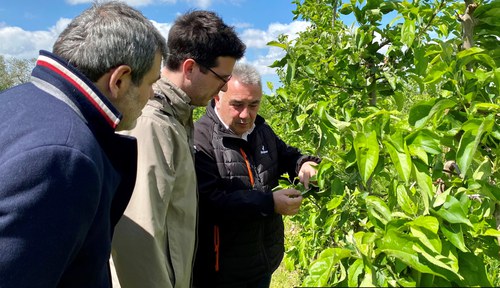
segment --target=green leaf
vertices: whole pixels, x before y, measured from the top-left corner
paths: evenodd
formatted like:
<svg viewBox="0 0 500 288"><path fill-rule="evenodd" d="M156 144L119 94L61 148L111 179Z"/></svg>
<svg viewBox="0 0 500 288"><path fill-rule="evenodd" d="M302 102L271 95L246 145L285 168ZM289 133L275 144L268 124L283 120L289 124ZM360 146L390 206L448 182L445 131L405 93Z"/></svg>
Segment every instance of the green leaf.
<svg viewBox="0 0 500 288"><path fill-rule="evenodd" d="M483 63L490 67L490 68L494 69L496 68L495 61L487 54L486 53L484 49L477 47L474 47L467 49L457 53L457 57L459 61L459 65L463 66L467 65L470 61L475 60Z"/></svg>
<svg viewBox="0 0 500 288"><path fill-rule="evenodd" d="M403 211L410 215L415 215L418 211L418 205L413 202L406 189L404 185L398 185L397 190L396 188L397 196L397 202Z"/></svg>
<svg viewBox="0 0 500 288"><path fill-rule="evenodd" d="M275 41L271 41L267 43L267 46L271 46L280 48L284 50L286 50L287 46L288 45Z"/></svg>
<svg viewBox="0 0 500 288"><path fill-rule="evenodd" d="M415 36L415 20L411 19L405 19L401 32L401 42L407 46L410 47L412 46Z"/></svg>
<svg viewBox="0 0 500 288"><path fill-rule="evenodd" d="M474 180L481 181L487 181L491 175L491 170L492 172L491 166L491 162L489 158L488 157L484 157L484 160L474 172L472 176Z"/></svg>
<svg viewBox="0 0 500 288"><path fill-rule="evenodd" d="M434 193L433 190L432 179L429 174L428 167L425 165L417 161L413 161L414 167L413 171L414 171L417 182L421 196L424 206L423 214L426 215L430 212L429 211L430 199L432 198Z"/></svg>
<svg viewBox="0 0 500 288"><path fill-rule="evenodd" d="M500 231L495 229L490 228L488 229L483 233L480 235L487 236L500 237Z"/></svg>
<svg viewBox="0 0 500 288"><path fill-rule="evenodd" d="M467 214L461 203L454 197L449 194L444 204L434 211L434 213L447 221L451 223L462 223L467 225L473 227L471 221L467 218Z"/></svg>
<svg viewBox="0 0 500 288"><path fill-rule="evenodd" d="M449 68L446 63L442 62L438 62L440 63L428 67L428 73L424 80L425 85L426 84L431 84L443 79L443 75L447 73Z"/></svg>
<svg viewBox="0 0 500 288"><path fill-rule="evenodd" d="M429 230L424 227L412 226L410 226L411 235L419 239L419 240L424 246L425 247L435 253L441 253L442 248L442 244L438 235Z"/></svg>
<svg viewBox="0 0 500 288"><path fill-rule="evenodd" d="M425 249L423 249L418 245L414 245L413 248L421 255L420 259L422 263L431 268L433 272L451 282L454 282L463 280L463 276L460 275L457 270L453 269L458 265L454 265L453 260L455 259L449 259L433 251L429 251Z"/></svg>
<svg viewBox="0 0 500 288"><path fill-rule="evenodd" d="M367 196L365 200L367 205L368 213L372 216L377 219L385 225L390 221L392 220L391 212L389 208L386 203L379 198L375 196Z"/></svg>
<svg viewBox="0 0 500 288"><path fill-rule="evenodd" d="M459 272L464 278L463 283L459 283L459 286L466 287L464 286L470 287L474 286L483 287L491 287L493 286L487 274L485 267L485 258L478 256L471 252L459 252L458 256L459 262Z"/></svg>
<svg viewBox="0 0 500 288"><path fill-rule="evenodd" d="M428 156L426 152L422 147L414 145L412 145L407 147L411 156L414 156L421 160L427 165L429 164L428 161L429 161Z"/></svg>
<svg viewBox="0 0 500 288"><path fill-rule="evenodd" d="M435 208L436 208L442 205L446 202L450 190L449 189L440 194L437 194L435 198L433 200L432 207Z"/></svg>
<svg viewBox="0 0 500 288"><path fill-rule="evenodd" d="M413 49L414 53L414 55L415 73L420 76L425 76L425 73L427 69L428 63L428 59L425 55L425 51L426 47L422 46Z"/></svg>
<svg viewBox="0 0 500 288"><path fill-rule="evenodd" d="M287 70L285 80L285 84L287 85L291 85L295 77L296 66L296 62L287 61Z"/></svg>
<svg viewBox="0 0 500 288"><path fill-rule="evenodd" d="M485 52L483 51L485 50L479 47L471 47L471 48L463 50L457 53L457 59L461 59L465 57L479 53Z"/></svg>
<svg viewBox="0 0 500 288"><path fill-rule="evenodd" d="M340 195L334 195L328 202L326 206L327 210L331 211L338 207L342 202L344 198L344 196Z"/></svg>
<svg viewBox="0 0 500 288"><path fill-rule="evenodd" d="M412 268L422 273L425 273L442 276L433 272L434 271L426 265L422 264L420 261L417 253L414 249L416 238L408 236L394 230L389 230L386 234L381 240L377 241L377 251L382 252L389 256L397 258Z"/></svg>
<svg viewBox="0 0 500 288"><path fill-rule="evenodd" d="M299 126L295 131L301 131L303 129L305 122L309 115L307 114L301 114L296 117L296 120Z"/></svg>
<svg viewBox="0 0 500 288"><path fill-rule="evenodd" d="M312 263L309 269L309 275L305 279L303 284L306 286L314 286L321 287L327 285L331 274L334 267L339 261L345 258L350 257L351 253L350 250L341 248L327 248L321 252L317 260Z"/></svg>
<svg viewBox="0 0 500 288"><path fill-rule="evenodd" d="M431 110L434 104L434 100L429 100L431 101L423 101L412 106L410 109L408 121L410 125L415 126L421 126L424 124L428 117L429 113Z"/></svg>
<svg viewBox="0 0 500 288"><path fill-rule="evenodd" d="M422 227L427 229L432 232L432 233L437 234L439 229L439 222L435 217L431 216L419 216L412 221L407 223L407 225L415 227Z"/></svg>
<svg viewBox="0 0 500 288"><path fill-rule="evenodd" d="M441 99L436 102L428 112L426 116L421 118L415 124L415 128L419 128L423 126L435 115L441 116L442 115L444 110L447 109L451 108L457 105L458 104L454 101L449 99ZM424 113L423 111L420 113Z"/></svg>
<svg viewBox="0 0 500 288"><path fill-rule="evenodd" d="M414 132L407 136L405 140L408 145L409 150L421 148L426 152L430 154L436 155L442 153L440 145L440 138L438 135L427 129L422 129Z"/></svg>
<svg viewBox="0 0 500 288"><path fill-rule="evenodd" d="M464 177L469 173L469 167L473 160L474 156L481 141L482 136L487 130L491 130L494 123L493 119L494 115L490 115L484 119L481 124L477 131L474 129L467 130L462 136L459 145L457 153L457 164L461 172L461 176Z"/></svg>
<svg viewBox="0 0 500 288"><path fill-rule="evenodd" d="M396 90L396 81L397 81L396 77L392 74L388 72L383 72L383 75L390 85L392 89L392 90Z"/></svg>
<svg viewBox="0 0 500 288"><path fill-rule="evenodd" d="M484 17L484 18L479 19L479 23L485 23L492 26L500 27L500 20L497 14L497 15ZM499 9L495 9L497 13L500 10Z"/></svg>
<svg viewBox="0 0 500 288"><path fill-rule="evenodd" d="M376 132L365 133L358 132L354 140L354 145L356 156L357 163L360 174L364 184L366 184L376 167L379 159L379 149Z"/></svg>
<svg viewBox="0 0 500 288"><path fill-rule="evenodd" d="M358 287L359 285L359 280L358 282L359 275L363 274L363 269L364 265L362 259L357 259L354 263L349 266L348 271L348 287Z"/></svg>
<svg viewBox="0 0 500 288"><path fill-rule="evenodd" d="M394 91L394 92L392 95L392 96L394 99L397 106L398 111L401 111L404 107L406 103L406 98L404 94L399 91Z"/></svg>
<svg viewBox="0 0 500 288"><path fill-rule="evenodd" d="M412 164L411 157L406 146L406 143L402 143L402 145L394 143L393 139L389 138L389 141L383 141L385 147L397 171L400 178L408 185L410 177ZM404 149L399 147L404 146Z"/></svg>
<svg viewBox="0 0 500 288"><path fill-rule="evenodd" d="M354 244L358 252L366 256L370 255L374 244L374 240L376 239L377 235L374 233L369 233L362 231L358 232L356 232L353 236L353 238Z"/></svg>
<svg viewBox="0 0 500 288"><path fill-rule="evenodd" d="M492 103L475 103L474 107L477 111L492 112L500 112L500 105Z"/></svg>

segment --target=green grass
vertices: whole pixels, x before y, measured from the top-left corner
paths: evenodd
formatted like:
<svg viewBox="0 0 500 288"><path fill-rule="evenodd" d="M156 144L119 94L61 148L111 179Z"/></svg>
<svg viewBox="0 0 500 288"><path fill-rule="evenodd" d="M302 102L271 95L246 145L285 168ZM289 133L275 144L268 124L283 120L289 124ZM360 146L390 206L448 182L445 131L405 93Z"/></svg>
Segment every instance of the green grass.
<svg viewBox="0 0 500 288"><path fill-rule="evenodd" d="M299 271L295 270L291 271L287 270L285 266L285 261L282 261L279 267L273 274L271 283L270 288L287 288L300 287L301 283L300 275ZM292 241L295 237L299 237L296 225L293 224L289 217L284 217L285 233L285 250L287 250Z"/></svg>
<svg viewBox="0 0 500 288"><path fill-rule="evenodd" d="M284 262L282 262L280 266L273 274L271 283L270 288L287 288L300 287L301 282L299 278L299 273L296 271L287 271L285 267Z"/></svg>

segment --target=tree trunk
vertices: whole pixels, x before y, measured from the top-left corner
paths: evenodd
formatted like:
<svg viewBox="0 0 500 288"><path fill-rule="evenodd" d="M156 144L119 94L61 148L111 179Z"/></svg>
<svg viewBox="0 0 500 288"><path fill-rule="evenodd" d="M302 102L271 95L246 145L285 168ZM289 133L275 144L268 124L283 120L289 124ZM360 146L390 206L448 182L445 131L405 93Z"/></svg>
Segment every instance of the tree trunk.
<svg viewBox="0 0 500 288"><path fill-rule="evenodd" d="M473 34L474 30L475 22L473 15L474 10L477 8L477 4L470 0L465 0L466 7L465 11L463 15L458 15L458 19L462 24L463 49L469 49L474 46Z"/></svg>

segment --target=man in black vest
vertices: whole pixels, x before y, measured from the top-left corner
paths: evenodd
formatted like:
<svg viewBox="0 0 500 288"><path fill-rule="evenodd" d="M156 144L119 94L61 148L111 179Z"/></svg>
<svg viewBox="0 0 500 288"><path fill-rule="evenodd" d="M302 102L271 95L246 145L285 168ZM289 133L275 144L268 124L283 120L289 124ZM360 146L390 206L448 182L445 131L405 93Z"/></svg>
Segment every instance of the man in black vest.
<svg viewBox="0 0 500 288"><path fill-rule="evenodd" d="M262 93L261 79L257 71L251 66L243 64L236 64L226 92L221 91L207 107L207 112L195 125L195 163L198 181L199 195L199 224L198 233L199 239L194 271L194 283L196 287L269 287L272 273L277 269L283 257L284 249L284 232L282 215L293 215L298 212L302 201L301 193L293 188L271 192L278 184L279 177L285 173L292 177L298 176L301 182L308 187L310 177L317 173L314 167L320 160L315 157L302 155L298 149L289 146L281 140L258 114Z"/></svg>

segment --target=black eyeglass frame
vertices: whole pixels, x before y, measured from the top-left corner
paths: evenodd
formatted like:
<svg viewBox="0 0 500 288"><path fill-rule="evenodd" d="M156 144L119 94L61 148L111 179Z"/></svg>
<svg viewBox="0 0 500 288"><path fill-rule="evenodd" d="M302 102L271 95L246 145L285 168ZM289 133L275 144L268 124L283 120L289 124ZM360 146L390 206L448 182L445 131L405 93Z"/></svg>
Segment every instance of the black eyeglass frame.
<svg viewBox="0 0 500 288"><path fill-rule="evenodd" d="M214 75L224 83L224 85L228 83L232 77L232 75L226 76L226 78L225 78L221 76L209 67L195 60L197 64L213 73Z"/></svg>

